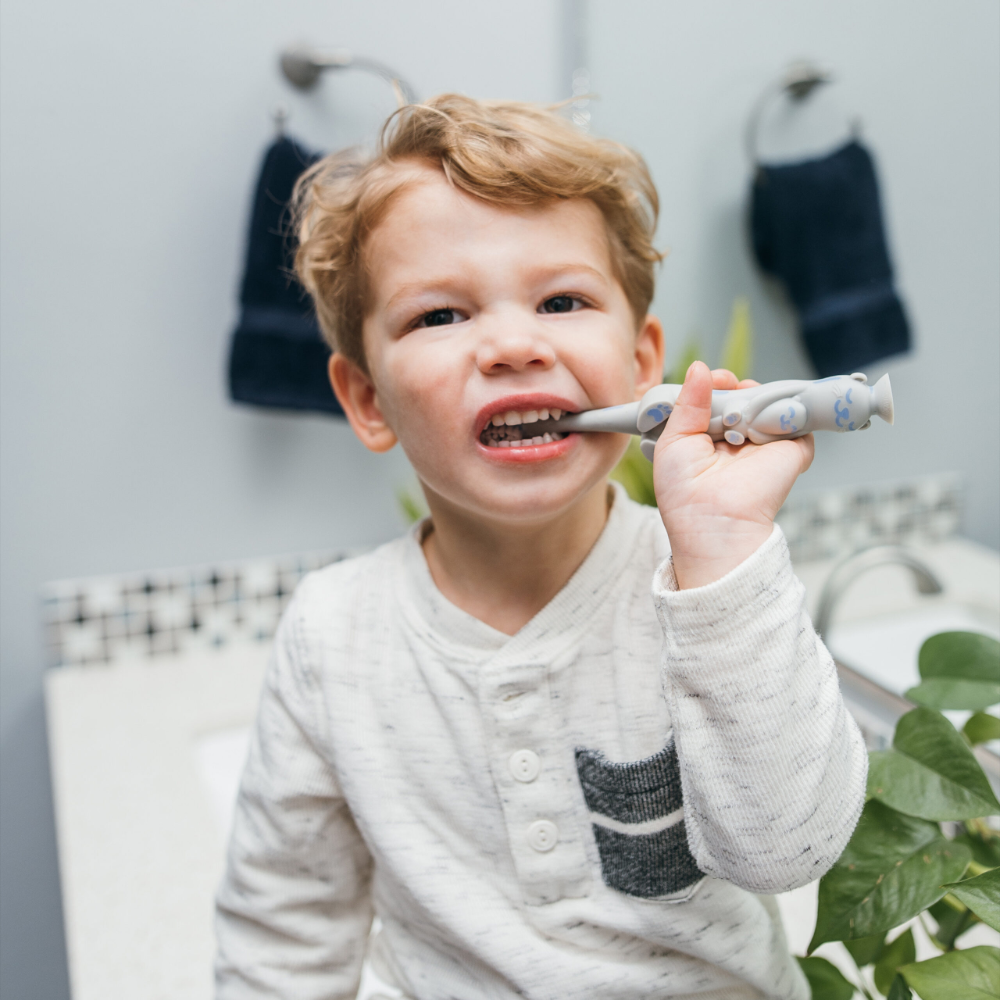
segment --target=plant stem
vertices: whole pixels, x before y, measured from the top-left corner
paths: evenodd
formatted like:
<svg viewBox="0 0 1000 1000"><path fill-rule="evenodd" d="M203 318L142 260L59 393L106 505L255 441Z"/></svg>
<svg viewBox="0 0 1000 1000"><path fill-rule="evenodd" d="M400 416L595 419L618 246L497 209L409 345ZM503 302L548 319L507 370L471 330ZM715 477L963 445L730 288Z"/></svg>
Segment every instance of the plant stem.
<svg viewBox="0 0 1000 1000"><path fill-rule="evenodd" d="M946 947L939 940L927 927L924 918L924 913L918 914L918 919L921 926L931 943L941 951L945 951Z"/></svg>
<svg viewBox="0 0 1000 1000"><path fill-rule="evenodd" d="M955 943L960 935L969 927L973 916L972 911L967 909L962 915L950 940L946 950L950 952L955 950Z"/></svg>
<svg viewBox="0 0 1000 1000"><path fill-rule="evenodd" d="M845 948L853 966L857 974L857 984L851 983L869 1000L875 1000L865 986L865 979L863 974L861 968L856 961L850 951Z"/></svg>

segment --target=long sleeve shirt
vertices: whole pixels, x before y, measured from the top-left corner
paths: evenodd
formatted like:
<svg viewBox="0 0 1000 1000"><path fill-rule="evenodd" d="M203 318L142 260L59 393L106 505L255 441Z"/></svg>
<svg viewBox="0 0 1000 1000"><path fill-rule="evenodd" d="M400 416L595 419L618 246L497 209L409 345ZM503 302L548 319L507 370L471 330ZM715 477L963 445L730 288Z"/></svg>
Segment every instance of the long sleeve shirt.
<svg viewBox="0 0 1000 1000"><path fill-rule="evenodd" d="M862 739L841 700L834 663L814 631L780 529L742 565L707 587L678 591L659 512L634 504L618 488L603 534L561 592L513 637L503 634L455 607L435 588L416 531L367 555L311 573L300 585L279 627L237 805L226 873L217 901L217 995L220 1000L354 998L373 914L383 923L375 948L382 971L412 1000L632 1000L697 996L701 1000L809 997L807 984L787 948L773 895L824 875L848 841L863 804L867 761Z"/></svg>

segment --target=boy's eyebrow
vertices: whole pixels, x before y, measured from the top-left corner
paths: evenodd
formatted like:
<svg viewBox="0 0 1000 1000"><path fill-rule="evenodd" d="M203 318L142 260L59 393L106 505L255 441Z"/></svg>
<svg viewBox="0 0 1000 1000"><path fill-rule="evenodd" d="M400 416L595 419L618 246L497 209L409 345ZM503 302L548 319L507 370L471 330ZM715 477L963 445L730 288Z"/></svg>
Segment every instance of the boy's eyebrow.
<svg viewBox="0 0 1000 1000"><path fill-rule="evenodd" d="M386 303L387 308L391 307L399 300L414 296L436 292L447 293L457 284L467 280L468 274L456 274L452 276L439 277L433 280L408 282L400 286L389 298ZM578 275L582 274L597 279L606 285L608 276L592 266L579 262L563 264L542 266L529 273L528 277L530 282L537 282L565 276Z"/></svg>
<svg viewBox="0 0 1000 1000"><path fill-rule="evenodd" d="M392 307L398 300L425 294L439 292L447 292L460 280L459 276L440 278L430 281L422 281L408 282L400 286L389 298L386 303L387 308Z"/></svg>
<svg viewBox="0 0 1000 1000"><path fill-rule="evenodd" d="M568 275L584 274L606 283L608 276L597 268L581 262L572 262L559 265L546 265L537 269L537 276L540 280Z"/></svg>

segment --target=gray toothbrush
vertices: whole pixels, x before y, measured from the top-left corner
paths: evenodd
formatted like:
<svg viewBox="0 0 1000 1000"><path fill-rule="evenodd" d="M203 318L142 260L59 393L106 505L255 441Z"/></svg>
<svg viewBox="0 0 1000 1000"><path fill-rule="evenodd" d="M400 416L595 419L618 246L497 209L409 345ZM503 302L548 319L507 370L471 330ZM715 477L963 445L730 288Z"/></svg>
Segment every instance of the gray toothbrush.
<svg viewBox="0 0 1000 1000"><path fill-rule="evenodd" d="M737 390L714 390L708 434L716 441L725 440L737 446L748 440L756 444L799 437L817 430L844 432L868 429L875 414L891 425L894 419L893 400L888 374L869 387L865 374L855 373L816 380L783 380ZM653 387L637 402L566 415L557 420L541 421L531 427L534 433L597 432L640 434L642 453L651 461L656 441L662 432L683 386L665 383Z"/></svg>

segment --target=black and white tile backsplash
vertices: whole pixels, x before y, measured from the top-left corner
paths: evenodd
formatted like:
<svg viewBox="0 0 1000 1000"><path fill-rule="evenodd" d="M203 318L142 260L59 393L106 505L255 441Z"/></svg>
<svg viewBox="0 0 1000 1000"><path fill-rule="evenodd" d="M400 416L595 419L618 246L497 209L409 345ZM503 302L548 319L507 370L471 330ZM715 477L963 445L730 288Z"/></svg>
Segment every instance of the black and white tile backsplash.
<svg viewBox="0 0 1000 1000"><path fill-rule="evenodd" d="M960 477L954 474L941 474L903 482L878 483L791 497L778 514L777 520L785 534L793 561L800 562L845 557L863 548L878 544L915 544L936 542L953 535L960 526L963 492Z"/></svg>
<svg viewBox="0 0 1000 1000"><path fill-rule="evenodd" d="M43 617L48 662L51 666L105 664L203 648L220 647L234 641L269 641L294 587L306 573L350 554L329 552L250 560L205 567L193 567L50 582L43 589ZM791 498L777 517L786 535L794 561L837 558L873 544L926 542L944 539L958 530L962 495L960 480L955 475L941 475L903 483L876 484Z"/></svg>
<svg viewBox="0 0 1000 1000"><path fill-rule="evenodd" d="M48 662L51 666L105 664L197 649L220 647L234 641L268 641L274 633L281 614L298 581L308 572L345 557L346 553L310 553L291 556L251 560L204 567L191 567L51 582L42 589L43 617Z"/></svg>

